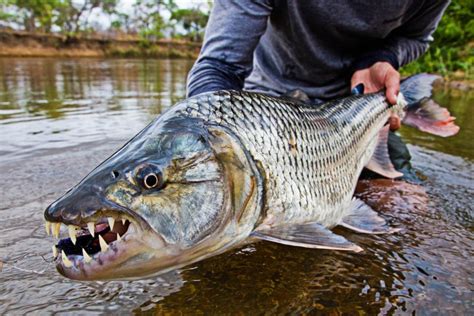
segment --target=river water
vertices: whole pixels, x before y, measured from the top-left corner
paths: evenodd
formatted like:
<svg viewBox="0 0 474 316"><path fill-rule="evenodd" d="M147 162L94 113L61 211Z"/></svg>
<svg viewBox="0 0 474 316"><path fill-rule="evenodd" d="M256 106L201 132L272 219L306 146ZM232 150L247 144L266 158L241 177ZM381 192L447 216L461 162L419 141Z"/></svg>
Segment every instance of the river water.
<svg viewBox="0 0 474 316"><path fill-rule="evenodd" d="M162 276L138 281L78 282L63 278L55 270L52 260L50 237L46 237L42 220L45 207L140 130L157 115L184 96L186 74L193 62L180 60L23 59L3 58L0 64L0 314L48 313L69 314L85 313L142 314L378 314L396 314L447 315L474 314L474 264L474 122L474 93L444 90L437 91L436 99L448 107L461 127L461 132L453 138L441 139L405 127L400 131L410 144L414 165L424 180L421 186L389 181L361 182L358 189L359 196L375 208L395 226L403 228L401 232L386 236L357 235L343 230L336 231L366 249L360 254L296 248L265 242L251 244Z"/></svg>

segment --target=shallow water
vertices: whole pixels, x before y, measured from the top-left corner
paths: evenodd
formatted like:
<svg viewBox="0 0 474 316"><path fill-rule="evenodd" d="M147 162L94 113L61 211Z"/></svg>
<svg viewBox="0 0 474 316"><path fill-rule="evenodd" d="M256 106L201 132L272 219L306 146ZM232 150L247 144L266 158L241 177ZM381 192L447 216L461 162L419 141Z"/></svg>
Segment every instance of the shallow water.
<svg viewBox="0 0 474 316"><path fill-rule="evenodd" d="M179 60L21 59L8 58L0 60L0 259L3 263L0 274L0 313L20 314L53 312L63 314L112 312L117 313L252 314L297 313L348 314L402 314L406 313L454 315L474 313L473 292L474 141L473 106L474 94L455 91L438 91L436 98L448 106L462 130L456 137L441 139L406 128L401 132L410 143L415 166L426 180L421 186L389 181L361 182L358 195L388 218L392 225L404 229L399 233L387 236L362 236L342 230L336 231L365 248L360 254L294 248L265 242L256 243L192 265L180 271L140 281L76 282L61 277L52 265L51 239L45 236L42 217L44 208L148 123L159 113L184 96L185 75L192 62Z"/></svg>

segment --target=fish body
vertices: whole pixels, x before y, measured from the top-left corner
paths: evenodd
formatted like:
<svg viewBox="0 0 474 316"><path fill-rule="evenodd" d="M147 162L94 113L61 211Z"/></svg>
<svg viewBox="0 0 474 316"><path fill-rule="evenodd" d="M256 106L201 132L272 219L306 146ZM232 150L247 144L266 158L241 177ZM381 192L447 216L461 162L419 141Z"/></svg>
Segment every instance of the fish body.
<svg viewBox="0 0 474 316"><path fill-rule="evenodd" d="M134 278L175 269L258 239L311 248L362 251L359 247L329 229L339 224L360 233L387 233L392 231L378 215L361 201L352 199L357 180L364 166L393 177L399 175L389 163L384 141L388 132L387 120L392 113L404 115L408 105L403 97L393 106L387 103L383 92L365 95L356 95L332 101L316 107L303 102L244 91L219 91L199 95L180 102L155 120L117 152L95 169L76 186L46 209L47 230L58 236L60 224L69 225L70 238L63 239L53 248L58 270L65 276L76 279L113 279ZM422 102L431 91L431 85L435 77L408 80L403 86L407 100L419 102L414 106L418 116L407 115L409 122L446 136L458 132L451 117L435 105ZM437 112L431 119L444 124L441 132L426 121L426 114Z"/></svg>
<svg viewBox="0 0 474 316"><path fill-rule="evenodd" d="M362 169L373 155L378 138L378 134L392 112L404 106L402 103L395 108L388 105L382 92L366 96L357 95L327 103L318 107L285 99L272 97L256 93L239 91L221 91L201 95L178 104L164 117L178 117L198 119L206 125L222 127L241 142L243 148L259 166L259 174L265 192L259 223L302 223L314 220L329 228L338 224L349 207L357 181Z"/></svg>

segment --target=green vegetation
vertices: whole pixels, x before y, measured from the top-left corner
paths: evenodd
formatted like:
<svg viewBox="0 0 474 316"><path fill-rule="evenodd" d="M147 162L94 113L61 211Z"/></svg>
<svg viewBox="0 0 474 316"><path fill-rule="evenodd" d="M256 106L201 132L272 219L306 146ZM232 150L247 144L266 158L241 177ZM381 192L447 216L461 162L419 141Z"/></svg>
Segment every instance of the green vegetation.
<svg viewBox="0 0 474 316"><path fill-rule="evenodd" d="M474 60L474 0L454 0L447 9L434 35L434 41L427 53L418 60L402 68L402 74L406 75L421 72L438 73L449 78L474 79L474 72L473 68Z"/></svg>

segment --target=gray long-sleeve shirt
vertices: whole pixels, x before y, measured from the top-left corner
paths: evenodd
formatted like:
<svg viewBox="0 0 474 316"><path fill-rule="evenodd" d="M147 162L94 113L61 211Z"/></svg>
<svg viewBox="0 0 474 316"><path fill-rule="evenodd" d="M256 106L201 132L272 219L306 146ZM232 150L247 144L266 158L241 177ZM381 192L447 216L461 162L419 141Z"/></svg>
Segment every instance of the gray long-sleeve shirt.
<svg viewBox="0 0 474 316"><path fill-rule="evenodd" d="M417 58L427 50L432 34L449 2L448 0L366 0L216 0L207 26L204 43L199 57L188 76L188 96L223 89L244 89L263 92L273 95L280 95L295 89L301 89L313 100L322 101L342 96L349 93L350 78L355 70L365 68L378 61L387 61L397 68Z"/></svg>

